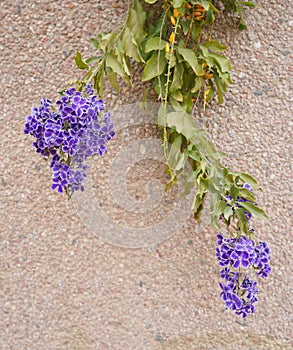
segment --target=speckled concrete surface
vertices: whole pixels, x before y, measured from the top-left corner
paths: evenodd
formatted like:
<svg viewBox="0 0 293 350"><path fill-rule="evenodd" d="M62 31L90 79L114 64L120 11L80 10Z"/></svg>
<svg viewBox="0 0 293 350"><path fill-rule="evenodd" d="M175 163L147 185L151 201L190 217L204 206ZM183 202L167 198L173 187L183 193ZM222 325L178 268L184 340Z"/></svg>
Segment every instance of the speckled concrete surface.
<svg viewBox="0 0 293 350"><path fill-rule="evenodd" d="M289 67L292 62L292 8L289 1L259 2L260 6L247 15L249 31L239 33L226 27L217 35L232 46L228 53L234 66L234 80L236 84L230 88L223 107L211 106L208 112L210 120L207 124L213 138L221 150L228 153L227 163L235 169L250 172L257 177L264 191L258 198L271 217L270 222L257 224L258 238L269 240L273 253L272 264L273 272L268 280L261 281L257 314L243 321L224 311L219 299L218 272L214 258L215 240L213 231L209 227L199 234L195 234L196 226L191 220L176 234L157 246L141 249L126 249L107 244L87 230L66 198L50 192L50 174L47 167L30 146L32 140L22 133L24 120L32 105L37 105L41 96L56 98L55 91L63 87L65 82L81 74L74 67L73 57L76 49L86 53L92 51L88 39L121 23L126 9L126 2L100 1L51 1L1 0L0 7L1 105L0 124L1 130L0 179L1 239L0 262L1 270L0 349L43 349L112 349L123 350L210 349L293 349L291 325L292 313L292 249L290 187L292 125L289 78L292 72ZM141 90L136 89L134 94L125 90L122 100L114 94L106 96L107 104L128 102L140 96Z"/></svg>

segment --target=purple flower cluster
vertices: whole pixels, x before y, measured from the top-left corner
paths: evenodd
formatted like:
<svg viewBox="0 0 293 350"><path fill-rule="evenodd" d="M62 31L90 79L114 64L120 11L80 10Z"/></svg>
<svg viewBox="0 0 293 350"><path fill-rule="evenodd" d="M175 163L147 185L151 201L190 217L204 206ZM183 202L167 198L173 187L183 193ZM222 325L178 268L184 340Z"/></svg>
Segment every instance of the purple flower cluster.
<svg viewBox="0 0 293 350"><path fill-rule="evenodd" d="M242 278L240 271L240 267L247 268L252 268L256 270L256 274L263 278L267 278L271 271L271 268L269 264L270 258L270 250L266 242L260 242L257 246L255 242L244 235L238 238L225 238L219 234L218 236L218 245L216 251L216 256L218 260L218 265L225 268L221 270L220 275L227 283L219 283L222 290L220 295L225 304L226 308L232 309L237 315L241 315L244 317L255 312L255 303L257 300L256 294L258 294L257 283L249 278L247 274ZM238 269L238 271L231 270L231 268Z"/></svg>
<svg viewBox="0 0 293 350"><path fill-rule="evenodd" d="M71 195L77 190L84 190L83 184L86 174L86 167L83 163L87 158L99 154L101 157L106 151L106 143L114 137L113 124L109 113L104 113L105 107L104 102L95 95L91 85L86 85L82 91L78 91L74 88L67 89L61 98L53 106L50 100L43 98L39 107L32 108L32 114L27 117L24 129L24 133L34 136L36 140L33 144L37 152L43 156L51 159L50 167L53 173L51 188L61 193L64 191Z"/></svg>
<svg viewBox="0 0 293 350"><path fill-rule="evenodd" d="M270 260L270 249L267 242L260 242L257 246L254 241L248 238L244 235L238 238L222 238L224 237L218 233L218 246L216 249L216 256L218 260L218 266L230 266L237 269L241 266L245 268L252 267L257 270L257 275L264 278L268 277L271 271L271 268L269 264Z"/></svg>
<svg viewBox="0 0 293 350"><path fill-rule="evenodd" d="M226 308L230 308L234 311L236 315L240 315L244 318L248 315L253 313L256 311L255 304L258 300L256 296L259 292L257 288L257 282L251 280L246 274L241 284L239 280L239 275L233 275L227 267L221 272L221 276L226 280L226 284L220 282L220 286L222 290L220 296L225 303Z"/></svg>

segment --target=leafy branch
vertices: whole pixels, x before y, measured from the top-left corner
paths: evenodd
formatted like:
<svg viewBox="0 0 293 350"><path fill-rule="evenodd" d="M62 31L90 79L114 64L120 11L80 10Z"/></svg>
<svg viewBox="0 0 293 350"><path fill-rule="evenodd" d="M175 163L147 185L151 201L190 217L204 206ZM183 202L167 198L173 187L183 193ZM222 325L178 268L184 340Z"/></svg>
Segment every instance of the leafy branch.
<svg viewBox="0 0 293 350"><path fill-rule="evenodd" d="M250 267L259 277L266 278L270 273L270 249L266 242L257 243L253 240L254 230L250 225L251 217L262 220L268 218L266 214L258 205L255 194L260 189L256 181L251 175L241 172L235 172L222 165L221 161L225 154L217 150L204 131L197 128L191 113L194 108L206 108L207 103L216 96L219 104L223 102L227 86L232 83L230 75L232 67L224 52L226 47L213 38L213 25L219 11L216 7L216 1L200 0L175 0L171 1L143 0L150 7L145 11L139 0L133 0L132 7L129 2L128 16L121 30L108 34L100 34L97 39L90 39L101 55L84 60L78 51L75 61L80 69L88 69L81 86L92 80L99 94L103 94L104 78L106 74L114 90L119 91L117 76L121 77L128 85L132 86L131 62L135 61L143 66L142 82L151 81L161 103L158 109L158 128L162 131L163 147L167 173L170 179L166 187L166 191L180 179L184 181L186 194L196 187L196 192L191 209L195 219L199 218L209 195L211 223L218 232L224 226L231 237L225 238L219 233L216 254L218 265L224 267L219 274L226 282L219 284L222 290L220 295L226 306L243 317L255 312L255 303L257 299L257 282L250 279L247 273L241 272L241 266L246 269ZM250 2L243 2L236 0L222 0L225 10L237 13L239 17L239 29L246 29L243 17L244 8L255 6Z"/></svg>
<svg viewBox="0 0 293 350"><path fill-rule="evenodd" d="M232 172L220 163L225 154L218 152L203 130L198 130L190 113L193 108L200 108L199 102L205 108L207 103L217 95L218 103L222 103L228 85L232 83L230 75L232 66L228 59L222 54L227 48L212 37L214 22L219 11L215 6L214 1L202 0L187 1L183 0L164 1L144 0L151 8L147 12L139 0L133 0L132 6L129 6L127 18L121 29L111 33L99 34L96 39L92 38L91 42L98 49L99 55L84 60L78 51L75 59L78 68L88 70L83 79L84 84L93 81L95 88L102 97L104 86L104 78L107 77L112 87L119 92L118 75L127 85L132 86L132 69L131 62L135 61L144 67L141 78L143 82L151 81L162 105L158 112L158 125L162 131L164 154L170 180L166 187L166 191L183 176L186 180L186 192L195 186L197 190L192 207L196 219L204 206L206 195L210 192L210 201L211 223L216 229L220 228L219 217L228 227L233 225L235 234L243 233L249 235L249 226L245 213L249 211L255 218L262 219L268 218L263 210L253 204L256 200L253 194L243 187L246 182L255 190L259 189L256 180L250 175L238 172ZM242 13L244 8L255 5L249 2L223 1L225 9L236 11L240 17L240 22L244 23ZM237 202L237 198L243 198L250 202L241 205ZM186 174L186 162L191 165L191 170ZM228 203L227 199L230 195L233 199ZM154 21L154 13L159 14Z"/></svg>

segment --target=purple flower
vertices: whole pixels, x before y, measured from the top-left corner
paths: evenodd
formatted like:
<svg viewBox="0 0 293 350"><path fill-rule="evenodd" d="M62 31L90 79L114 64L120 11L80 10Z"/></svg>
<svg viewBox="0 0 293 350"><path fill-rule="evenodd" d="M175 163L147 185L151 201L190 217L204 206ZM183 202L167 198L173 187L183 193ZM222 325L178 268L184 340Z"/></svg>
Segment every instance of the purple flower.
<svg viewBox="0 0 293 350"><path fill-rule="evenodd" d="M260 242L258 246L256 248L256 252L257 256L255 262L255 267L261 270L256 274L263 278L267 278L271 271L271 268L269 264L270 260L270 254L271 252L267 242Z"/></svg>
<svg viewBox="0 0 293 350"><path fill-rule="evenodd" d="M226 239L219 235L218 236L218 246L216 249L216 256L219 262L218 265L221 266L225 266L229 265L236 269L242 266L245 268L247 268L255 263L256 256L255 247L255 243L244 235L239 238L230 238Z"/></svg>
<svg viewBox="0 0 293 350"><path fill-rule="evenodd" d="M104 112L105 108L104 101L98 98L94 93L92 85L86 85L82 91L76 91L75 87L65 91L63 96L52 106L51 100L45 99L41 99L41 103L39 107L33 107L31 115L27 117L23 133L32 135L36 139L33 145L38 153L45 157L52 157L51 166L53 172L52 185L52 189L61 192L65 191L70 194L77 190L83 190L82 182L84 181L86 175L83 163L87 158L99 154L101 157L107 150L105 144L115 136L114 127L110 114Z"/></svg>
<svg viewBox="0 0 293 350"><path fill-rule="evenodd" d="M246 273L244 280L242 281L241 288L247 291L247 297L248 299L252 299L256 301L256 295L259 291L257 288L257 282L250 279L248 275Z"/></svg>
<svg viewBox="0 0 293 350"><path fill-rule="evenodd" d="M256 270L256 275L265 278L269 275L271 269L269 265L270 255L270 250L266 242L261 242L256 245L254 241L243 235L241 237L233 238L234 237L224 238L222 234L217 234L217 241L216 256L218 260L218 265L225 266L220 272L220 276L225 280L225 283L219 283L222 290L220 296L224 302L226 308L234 310L236 315L240 315L244 318L256 311L255 304L257 301L257 295L259 291L257 287L257 282L250 279L248 274L243 275L240 271L241 266L246 269L250 268Z"/></svg>
<svg viewBox="0 0 293 350"><path fill-rule="evenodd" d="M219 284L222 290L220 294L221 299L224 301L226 308L234 311L236 315L240 315L244 318L248 315L253 313L256 311L255 304L258 300L256 296L258 292L257 286L257 282L251 280L246 274L241 284L240 281L240 274L235 274L231 276L231 272L225 269L221 271L221 276L228 282L225 284L220 282Z"/></svg>
<svg viewBox="0 0 293 350"><path fill-rule="evenodd" d="M235 289L236 291L236 287L234 283L229 281L227 284L219 283L221 284L219 284L222 289L222 291L220 295L221 298L225 303L226 308L229 308L233 310L237 310L241 308L243 304L243 302L240 297L236 294Z"/></svg>
<svg viewBox="0 0 293 350"><path fill-rule="evenodd" d="M53 174L52 181L53 183L51 187L53 190L57 190L60 193L62 193L69 183L68 178L68 174L70 169L68 165L57 161L55 161L52 165L51 169L52 167Z"/></svg>
<svg viewBox="0 0 293 350"><path fill-rule="evenodd" d="M235 282L233 281L238 281L239 275L239 273L238 272L234 272L230 270L230 269L226 267L227 268L222 269L220 273L221 278L225 279L226 281Z"/></svg>
<svg viewBox="0 0 293 350"><path fill-rule="evenodd" d="M244 183L243 186L243 188L245 188L249 190L251 193L253 189L251 185L247 183Z"/></svg>
<svg viewBox="0 0 293 350"><path fill-rule="evenodd" d="M254 304L255 302L256 301L251 302L251 301L243 303L243 304L241 308L235 311L236 316L237 315L241 315L243 319L244 318L246 317L250 314L252 314L256 312L256 308Z"/></svg>

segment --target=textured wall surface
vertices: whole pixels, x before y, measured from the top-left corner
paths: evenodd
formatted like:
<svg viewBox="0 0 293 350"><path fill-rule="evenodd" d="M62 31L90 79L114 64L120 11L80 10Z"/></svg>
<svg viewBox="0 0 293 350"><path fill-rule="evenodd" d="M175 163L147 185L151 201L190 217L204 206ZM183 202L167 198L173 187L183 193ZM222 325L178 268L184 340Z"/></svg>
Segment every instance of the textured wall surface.
<svg viewBox="0 0 293 350"><path fill-rule="evenodd" d="M0 0L0 103L1 107L0 120L0 214L1 239L0 254L0 348L4 350L41 349L55 350L76 349L120 350L211 349L292 349L292 251L290 177L292 127L289 78L291 73L289 66L292 61L292 8L289 1L259 1L260 7L247 13L248 31L239 33L228 26L221 27L218 37L230 46L228 54L234 66L233 78L236 84L230 87L223 107L210 106L207 113L211 121L208 125L209 131L220 150L228 154L227 162L231 168L248 172L257 177L264 191L259 196L259 201L269 214L271 222L257 223L257 237L269 241L272 251L272 274L268 280L261 281L257 313L244 321L225 311L219 297L219 277L214 254L216 241L214 232L208 227L196 234L196 225L191 219L170 238L159 244L146 248L132 249L108 244L87 227L67 198L50 191L50 173L47 165L31 147L32 138L23 135L24 121L32 106L38 104L41 97L56 98L56 93L68 80L81 76L73 61L76 48L87 54L93 52L88 39L121 24L127 8L126 1L73 1ZM146 162L147 166L136 173L134 166L128 176L129 192L137 202L144 199L145 193L140 191L146 184L148 176L159 181L162 168L156 163ZM98 165L100 186L95 188L95 197L107 203L106 168L118 149L123 149L123 135L118 135L108 154ZM138 100L143 91L137 86L134 92L124 88L121 98L109 91L105 96L108 106L121 105ZM138 228L145 216L131 216L120 208L113 216ZM126 133L131 140L138 138L142 128ZM155 139L154 130L142 130Z"/></svg>

